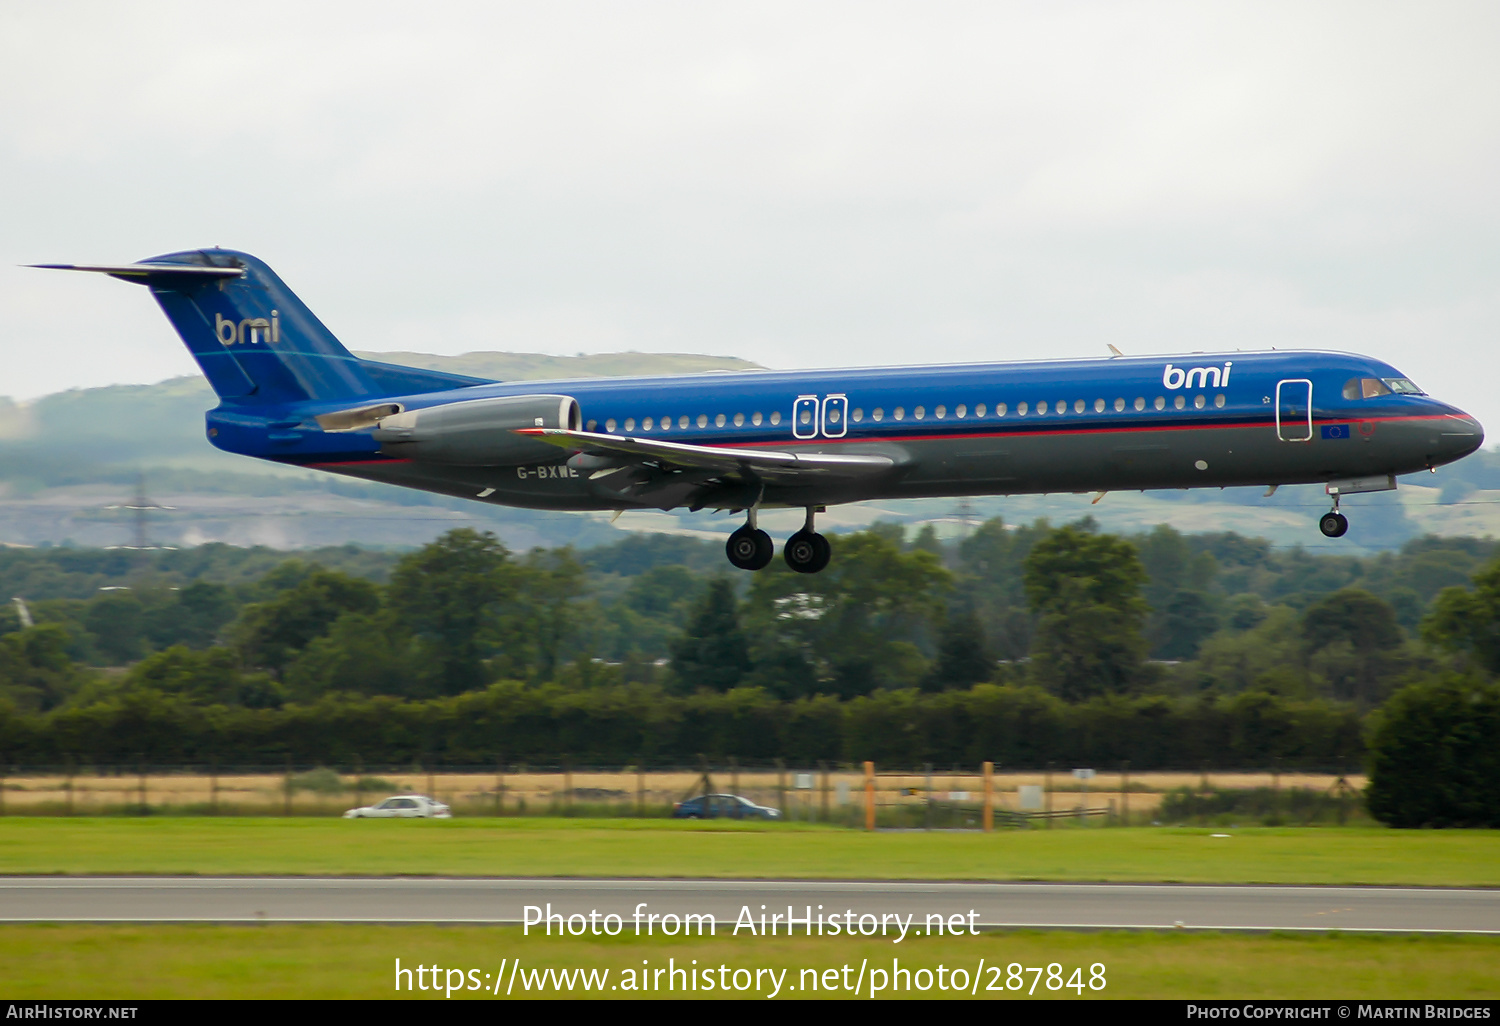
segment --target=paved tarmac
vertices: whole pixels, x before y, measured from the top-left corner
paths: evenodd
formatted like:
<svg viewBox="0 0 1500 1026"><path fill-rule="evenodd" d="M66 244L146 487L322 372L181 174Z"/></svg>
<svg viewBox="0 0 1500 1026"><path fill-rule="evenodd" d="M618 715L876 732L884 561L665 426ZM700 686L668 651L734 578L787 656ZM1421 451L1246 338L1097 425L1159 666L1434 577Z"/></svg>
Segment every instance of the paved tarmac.
<svg viewBox="0 0 1500 1026"><path fill-rule="evenodd" d="M931 916L943 915L948 926L1066 928L1137 928L1500 933L1500 890L1423 888L810 881L380 878L114 878L0 877L0 921L513 923L549 912L562 916L619 915L631 929L639 906L644 929L651 915L713 914L721 932L748 912L759 928L761 913L803 916L828 917L912 915L911 928L921 932Z"/></svg>

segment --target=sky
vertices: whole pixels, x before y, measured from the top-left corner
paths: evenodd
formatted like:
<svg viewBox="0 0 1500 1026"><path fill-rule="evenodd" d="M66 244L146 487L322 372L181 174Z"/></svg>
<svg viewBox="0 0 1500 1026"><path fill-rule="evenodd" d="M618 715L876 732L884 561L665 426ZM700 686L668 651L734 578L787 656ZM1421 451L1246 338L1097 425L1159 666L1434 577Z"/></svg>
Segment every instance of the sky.
<svg viewBox="0 0 1500 1026"><path fill-rule="evenodd" d="M117 262L219 243L266 259L350 348L375 351L694 352L737 356L781 368L1105 355L1109 343L1130 354L1277 348L1340 348L1389 360L1429 391L1478 415L1500 438L1500 58L1500 4L1396 3L740 2L214 3L6 0L0 21L0 393L24 399L69 388L158 380L196 369L143 289L113 280L20 268L34 262Z"/></svg>

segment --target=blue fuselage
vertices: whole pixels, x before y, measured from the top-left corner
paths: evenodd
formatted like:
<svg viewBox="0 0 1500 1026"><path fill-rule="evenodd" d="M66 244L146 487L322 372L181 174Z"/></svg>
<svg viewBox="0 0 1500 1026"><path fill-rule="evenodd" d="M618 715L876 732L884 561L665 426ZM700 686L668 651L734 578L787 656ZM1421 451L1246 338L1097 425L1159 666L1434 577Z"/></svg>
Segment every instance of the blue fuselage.
<svg viewBox="0 0 1500 1026"><path fill-rule="evenodd" d="M586 430L702 446L818 453L878 454L892 459L890 472L857 481L810 481L768 485L761 504L806 506L876 498L1305 483L1416 472L1456 460L1480 447L1484 432L1472 416L1424 394L1359 383L1406 381L1396 369L1375 359L1335 352L1274 351L1250 353L781 372L716 373L667 377L514 382L384 398L409 410L493 396L559 394L576 398ZM708 484L686 478L649 496L622 497L571 464L567 452L518 466L439 466L390 457L368 432L324 432L312 418L350 405L344 400L259 405L229 400L207 415L212 444L232 452L501 504L558 509L742 505L735 495L717 497Z"/></svg>

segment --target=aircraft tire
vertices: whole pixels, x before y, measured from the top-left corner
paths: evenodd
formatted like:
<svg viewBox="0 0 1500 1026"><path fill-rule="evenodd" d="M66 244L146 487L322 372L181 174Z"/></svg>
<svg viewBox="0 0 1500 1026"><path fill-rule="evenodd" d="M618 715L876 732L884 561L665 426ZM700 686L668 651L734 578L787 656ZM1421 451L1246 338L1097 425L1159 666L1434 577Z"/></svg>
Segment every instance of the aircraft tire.
<svg viewBox="0 0 1500 1026"><path fill-rule="evenodd" d="M814 532L799 531L788 539L783 548L783 557L787 564L793 571L801 573L817 573L826 567L831 557L831 547L826 538Z"/></svg>
<svg viewBox="0 0 1500 1026"><path fill-rule="evenodd" d="M768 534L762 530L752 529L747 525L732 533L726 543L726 554L731 564L740 569L754 571L762 569L770 563L774 553L774 543Z"/></svg>
<svg viewBox="0 0 1500 1026"><path fill-rule="evenodd" d="M1343 514L1336 512L1330 512L1321 518L1319 524L1320 531L1326 536L1332 538L1342 537L1348 531L1348 520Z"/></svg>

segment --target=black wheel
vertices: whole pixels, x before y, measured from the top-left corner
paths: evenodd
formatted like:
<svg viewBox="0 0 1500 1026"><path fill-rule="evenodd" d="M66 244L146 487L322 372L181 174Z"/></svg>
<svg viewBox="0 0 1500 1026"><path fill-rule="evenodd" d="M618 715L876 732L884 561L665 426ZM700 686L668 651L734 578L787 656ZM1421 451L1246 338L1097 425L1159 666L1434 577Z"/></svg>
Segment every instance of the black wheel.
<svg viewBox="0 0 1500 1026"><path fill-rule="evenodd" d="M726 554L731 564L738 568L753 571L762 569L768 565L774 554L774 543L766 531L750 529L748 525L735 531L726 542Z"/></svg>
<svg viewBox="0 0 1500 1026"><path fill-rule="evenodd" d="M812 572L819 572L827 567L831 559L831 545L826 536L814 533L813 537L819 549L819 553Z"/></svg>
<svg viewBox="0 0 1500 1026"><path fill-rule="evenodd" d="M1324 535L1331 538L1342 537L1348 530L1348 520L1343 514L1336 512L1329 512L1320 519L1319 528Z"/></svg>
<svg viewBox="0 0 1500 1026"><path fill-rule="evenodd" d="M800 573L817 573L826 567L831 556L831 547L826 538L814 532L799 531L788 539L783 548L783 556L788 566L793 570Z"/></svg>

